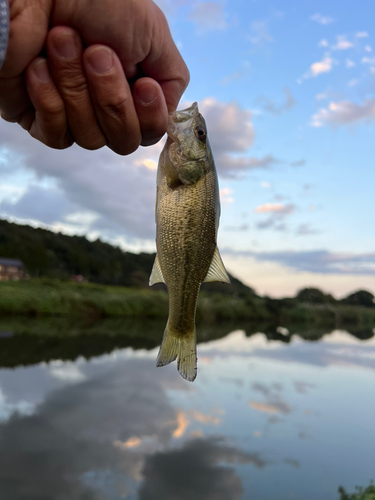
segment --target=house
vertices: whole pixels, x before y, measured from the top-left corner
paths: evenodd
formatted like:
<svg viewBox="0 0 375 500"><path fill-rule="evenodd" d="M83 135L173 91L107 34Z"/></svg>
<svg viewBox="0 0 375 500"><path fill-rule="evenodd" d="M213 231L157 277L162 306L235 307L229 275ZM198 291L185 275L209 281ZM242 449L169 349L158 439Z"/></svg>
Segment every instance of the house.
<svg viewBox="0 0 375 500"><path fill-rule="evenodd" d="M0 258L0 281L18 280L26 276L24 268L24 264L20 260L16 259Z"/></svg>

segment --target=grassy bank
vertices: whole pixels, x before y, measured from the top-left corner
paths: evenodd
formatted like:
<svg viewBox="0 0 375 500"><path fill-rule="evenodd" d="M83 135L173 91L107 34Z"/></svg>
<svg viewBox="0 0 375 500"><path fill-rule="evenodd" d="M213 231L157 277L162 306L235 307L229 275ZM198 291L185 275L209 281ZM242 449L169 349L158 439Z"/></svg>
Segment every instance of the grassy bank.
<svg viewBox="0 0 375 500"><path fill-rule="evenodd" d="M161 318L166 319L168 314L168 295L165 291L161 291L86 283L78 283L45 278L40 279L32 279L28 281L0 282L0 315L55 316L81 316L89 318L124 317L151 318ZM213 320L257 317L266 319L269 315L261 298L255 297L251 299L201 292L197 314L198 319L203 317L209 320Z"/></svg>
<svg viewBox="0 0 375 500"><path fill-rule="evenodd" d="M0 316L64 317L89 319L114 318L118 317L166 319L168 314L168 295L166 291L103 285L88 283L78 283L47 278L13 282L0 282ZM226 294L201 291L199 298L197 312L197 321L213 322L222 321L235 321L241 319L252 321L262 321L275 325L287 326L291 324L310 325L316 326L323 325L328 328L338 328L350 325L368 332L375 328L375 307L356 306L339 303L314 304L293 299L283 299L277 300L258 296L253 293L233 293L231 296L226 288Z"/></svg>
<svg viewBox="0 0 375 500"><path fill-rule="evenodd" d="M155 318L167 315L168 298L165 292L122 287L109 286L87 283L78 283L45 278L14 282L0 282L0 315L56 316L67 316L104 317L118 316Z"/></svg>

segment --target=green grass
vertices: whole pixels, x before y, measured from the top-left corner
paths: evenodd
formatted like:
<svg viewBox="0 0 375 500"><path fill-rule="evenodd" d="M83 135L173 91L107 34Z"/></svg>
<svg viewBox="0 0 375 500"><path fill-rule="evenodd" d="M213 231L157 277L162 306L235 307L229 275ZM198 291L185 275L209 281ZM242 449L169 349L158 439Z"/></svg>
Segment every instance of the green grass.
<svg viewBox="0 0 375 500"><path fill-rule="evenodd" d="M55 316L81 316L93 318L118 317L118 316L144 318L167 318L168 312L168 294L164 291L157 291L150 289L129 288L120 286L111 286L87 283L77 283L46 278L14 282L0 282L0 315ZM264 306L263 299L257 297L253 299L236 297L228 295L209 293L201 291L198 302L197 319L212 320L231 320L239 318L269 318L270 314Z"/></svg>
<svg viewBox="0 0 375 500"><path fill-rule="evenodd" d="M168 315L168 295L165 291L85 283L78 283L48 278L42 278L16 282L0 282L0 316L70 317L77 318L95 319L120 317L166 319ZM207 322L234 321L242 319L253 321L263 321L275 326L286 326L293 324L303 325L313 329L324 327L329 329L350 327L358 330L360 338L367 338L372 335L372 330L375 326L375 308L338 304L317 304L301 303L293 299L276 300L251 294L244 295L201 291L198 299L197 320Z"/></svg>
<svg viewBox="0 0 375 500"><path fill-rule="evenodd" d="M165 292L83 283L67 282L44 278L15 282L0 282L0 315L19 315L40 316L49 315L64 316L69 315L78 316L101 317L120 316L153 318L166 316L168 309L168 296Z"/></svg>

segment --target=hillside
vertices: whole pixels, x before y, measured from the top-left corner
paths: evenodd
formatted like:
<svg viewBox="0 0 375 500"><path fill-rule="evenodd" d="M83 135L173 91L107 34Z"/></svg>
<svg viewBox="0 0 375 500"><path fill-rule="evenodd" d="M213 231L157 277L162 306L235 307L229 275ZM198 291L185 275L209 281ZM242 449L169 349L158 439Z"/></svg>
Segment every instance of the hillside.
<svg viewBox="0 0 375 500"><path fill-rule="evenodd" d="M16 258L22 260L31 278L53 278L61 280L68 280L74 275L83 275L91 284L111 285L152 290L163 290L166 286L159 284L150 288L148 284L155 254L125 252L119 248L98 239L92 242L83 236L69 236L43 229L12 223L0 219L0 258ZM231 275L231 285L219 283L204 283L201 290L216 296L223 296L234 299L240 299L259 310L261 303L271 316L279 318L284 317L294 317L297 311L304 311L303 316L312 314L322 315L324 310L331 312L333 307L362 307L373 310L375 306L373 293L362 290L356 291L340 301L318 289L308 288L300 290L294 298L272 299L268 297L260 298L253 290ZM22 283L16 288L21 291Z"/></svg>
<svg viewBox="0 0 375 500"><path fill-rule="evenodd" d="M153 265L155 254L145 253L136 254L122 250L98 239L92 242L83 236L70 236L39 228L11 223L5 220L0 220L0 258L18 258L25 264L27 271L31 277L43 277L67 279L74 275L83 275L89 282L107 285L117 285L133 287L149 288L149 278ZM254 295L254 291L235 278L231 276L232 286L218 283L203 284L202 289L222 294L241 296ZM164 289L164 285L156 285L152 289Z"/></svg>
<svg viewBox="0 0 375 500"><path fill-rule="evenodd" d="M40 277L69 278L73 275L82 275L91 282L105 284L110 284L128 286L146 286L153 265L154 255L145 253L135 254L130 253L98 240L91 242L83 236L69 236L39 228L33 228L29 226L10 223L4 220L0 220L0 257L17 258L22 261L31 277Z"/></svg>

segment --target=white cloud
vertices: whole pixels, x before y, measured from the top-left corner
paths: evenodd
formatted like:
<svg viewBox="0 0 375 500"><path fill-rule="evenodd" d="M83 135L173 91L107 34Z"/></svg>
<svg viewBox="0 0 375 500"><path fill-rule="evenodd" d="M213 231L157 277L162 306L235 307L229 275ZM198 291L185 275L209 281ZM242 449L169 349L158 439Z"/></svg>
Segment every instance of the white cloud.
<svg viewBox="0 0 375 500"><path fill-rule="evenodd" d="M75 363L71 362L64 362L60 360L56 360L49 363L49 371L52 376L61 380L72 383L77 383L81 382L86 379L85 375L81 372Z"/></svg>
<svg viewBox="0 0 375 500"><path fill-rule="evenodd" d="M372 51L372 47L368 45L367 44L364 48L366 52L367 52L371 53Z"/></svg>
<svg viewBox="0 0 375 500"><path fill-rule="evenodd" d="M358 38L365 38L369 36L367 32L357 32L355 36Z"/></svg>
<svg viewBox="0 0 375 500"><path fill-rule="evenodd" d="M319 47L328 47L329 45L327 40L326 39L322 39L318 44Z"/></svg>
<svg viewBox="0 0 375 500"><path fill-rule="evenodd" d="M221 189L220 190L220 199L223 204L230 204L234 202L234 198L232 196L234 192L233 189L229 188L223 188Z"/></svg>
<svg viewBox="0 0 375 500"><path fill-rule="evenodd" d="M338 297L342 297L359 289L365 289L375 294L375 280L373 274L344 274L336 272L331 268L327 273L327 267L319 265L320 256L312 251L310 257L305 254L305 263L300 260L300 252L290 252L290 266L281 260L281 256L273 255L274 259L266 260L266 256L261 253L249 255L245 252L238 252L228 251L221 244L221 252L227 269L235 276L240 276L243 281L255 289L257 293L277 297L294 296L298 290L307 286L319 288L327 293L331 293ZM327 251L327 255L333 255Z"/></svg>
<svg viewBox="0 0 375 500"><path fill-rule="evenodd" d="M155 237L154 215L156 190L156 168L163 141L149 148L140 148L130 156L124 157L117 155L107 148L93 152L84 150L77 146L61 151L50 149L30 137L19 126L0 121L0 166L3 182L0 192L0 216L37 225L46 225L53 230L61 230L70 234L76 233L100 236L108 241L119 241L122 246L146 245L150 247ZM225 103L213 98L206 98L198 105L207 122L209 135L218 171L222 176L233 177L250 170L270 168L279 161L270 154L259 158L249 156L248 151L254 141L254 130L251 111L242 107L236 102ZM28 180L21 185L18 181L18 177Z"/></svg>
<svg viewBox="0 0 375 500"><path fill-rule="evenodd" d="M15 401L17 402L10 402L6 396L0 387L0 423L2 424L9 419L12 415L16 414L21 415L30 415L34 412L35 406L31 403L25 400Z"/></svg>
<svg viewBox="0 0 375 500"><path fill-rule="evenodd" d="M17 161L12 164L14 171L25 168L36 176L36 180L15 204L3 201L0 210L8 216L15 216L25 219L36 219L45 224L64 223L69 215L79 212L89 212L97 215L97 219L90 224L90 230L103 231L104 236L124 234L130 237L154 238L155 229L154 222L154 211L156 184L155 172L144 166L135 166L147 159L157 161L162 145L161 143L146 149L141 148L131 156L122 157L105 148L94 152L87 151L75 146L63 151L59 151L48 148L31 138L17 125L0 122L0 148L5 147L13 153ZM48 188L41 185L44 179L53 179Z"/></svg>
<svg viewBox="0 0 375 500"><path fill-rule="evenodd" d="M330 72L332 68L333 62L333 61L330 57L326 56L322 61L313 63L310 67L310 69L311 73L314 77L319 75L320 74Z"/></svg>
<svg viewBox="0 0 375 500"><path fill-rule="evenodd" d="M364 64L368 64L372 65L375 64L375 57L364 57L361 59L361 63Z"/></svg>
<svg viewBox="0 0 375 500"><path fill-rule="evenodd" d="M65 217L65 220L69 223L81 225L86 225L88 226L94 222L98 217L98 215L92 212L88 211L83 211L79 212L75 212L71 213Z"/></svg>
<svg viewBox="0 0 375 500"><path fill-rule="evenodd" d="M248 38L252 44L260 47L268 43L273 42L273 38L269 33L267 25L265 21L255 21L251 23L251 29L252 33Z"/></svg>
<svg viewBox="0 0 375 500"><path fill-rule="evenodd" d="M270 213L289 214L293 213L295 208L293 204L286 205L278 203L265 203L265 204L257 206L255 209L255 213Z"/></svg>
<svg viewBox="0 0 375 500"><path fill-rule="evenodd" d="M187 19L193 21L197 28L198 32L202 34L210 31L221 30L227 27L226 15L222 4L211 1L205 2L197 2L193 4L193 8L187 17Z"/></svg>
<svg viewBox="0 0 375 500"><path fill-rule="evenodd" d="M306 271L314 273L331 274L342 274L375 275L375 253L347 253L331 252L327 250L315 250L299 251L289 250L270 252L238 251L223 248L222 253L224 254L253 257L260 261L264 261L275 262L295 270Z"/></svg>
<svg viewBox="0 0 375 500"><path fill-rule="evenodd" d="M333 46L332 47L333 50L346 50L353 47L354 45L350 42L347 40L345 35L340 35L336 37L337 39L337 43Z"/></svg>
<svg viewBox="0 0 375 500"><path fill-rule="evenodd" d="M214 154L216 166L220 175L226 177L233 177L242 172L260 168L264 169L272 166L280 161L271 155L266 155L261 158L256 158L242 155L252 146L254 138L254 128L251 121L252 117L252 112L242 107L234 101L227 103L221 102L214 98L210 97L205 99L199 103L199 110L205 118L207 125L209 139Z"/></svg>
<svg viewBox="0 0 375 500"><path fill-rule="evenodd" d="M323 15L319 13L316 13L310 17L310 19L320 24L325 25L331 24L334 20L331 17Z"/></svg>
<svg viewBox="0 0 375 500"><path fill-rule="evenodd" d="M367 99L361 104L357 104L349 101L335 102L331 102L327 108L323 108L312 117L311 125L314 127L321 127L325 125L336 126L352 124L353 123L374 121L375 117L375 99Z"/></svg>
<svg viewBox="0 0 375 500"><path fill-rule="evenodd" d="M356 65L352 60L348 59L346 59L345 63L347 68L350 68L356 66Z"/></svg>
<svg viewBox="0 0 375 500"><path fill-rule="evenodd" d="M143 158L140 159L135 161L134 164L137 166L143 166L150 170L155 171L156 171L158 166L158 162L153 159Z"/></svg>
<svg viewBox="0 0 375 500"><path fill-rule="evenodd" d="M13 203L19 200L25 192L27 188L24 186L20 186L16 184L9 183L2 183L0 186L0 203L4 200Z"/></svg>
<svg viewBox="0 0 375 500"><path fill-rule="evenodd" d="M265 203L265 204L257 206L254 211L257 214L269 214L269 216L256 224L256 227L261 230L272 229L278 231L286 231L287 227L283 222L286 216L293 214L295 210L295 206L293 204L271 203Z"/></svg>
<svg viewBox="0 0 375 500"><path fill-rule="evenodd" d="M242 108L239 104L234 101L227 103L221 102L211 96L202 100L199 104L199 110L206 120L210 142L216 155L217 152L245 152L252 146L254 138L254 128L251 122L252 114L249 110Z"/></svg>
<svg viewBox="0 0 375 500"><path fill-rule="evenodd" d="M361 81L358 79L352 79L348 82L348 86L351 87L352 87L358 84Z"/></svg>
<svg viewBox="0 0 375 500"><path fill-rule="evenodd" d="M337 60L332 59L328 51L324 56L322 60L312 63L308 71L303 74L302 77L297 80L297 83L302 83L305 79L309 79L313 77L316 77L321 74L330 72L334 64L338 64Z"/></svg>

